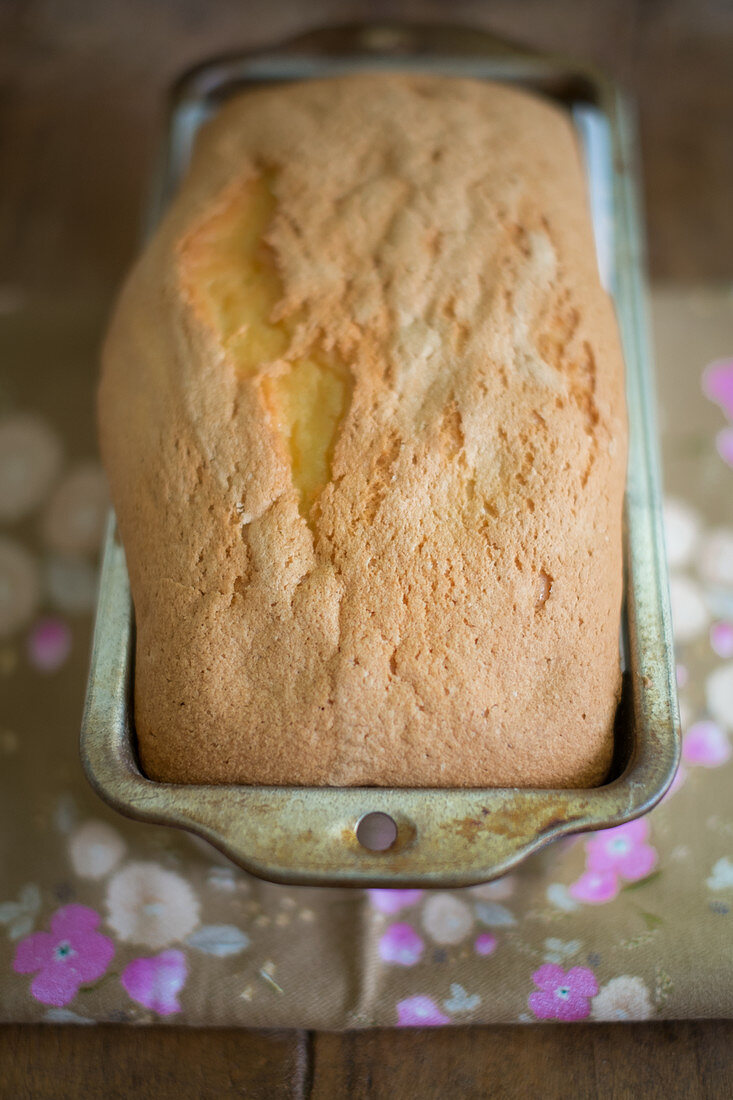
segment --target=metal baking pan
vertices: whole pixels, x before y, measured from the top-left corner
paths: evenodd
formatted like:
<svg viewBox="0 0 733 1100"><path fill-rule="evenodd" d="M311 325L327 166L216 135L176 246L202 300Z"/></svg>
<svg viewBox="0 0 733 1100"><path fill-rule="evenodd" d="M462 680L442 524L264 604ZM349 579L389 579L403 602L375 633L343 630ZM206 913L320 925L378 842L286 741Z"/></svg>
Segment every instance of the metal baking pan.
<svg viewBox="0 0 733 1100"><path fill-rule="evenodd" d="M434 25L372 24L315 31L272 50L220 59L190 71L175 85L161 165L150 211L150 227L156 222L186 167L198 127L232 94L260 84L377 69L414 70L510 81L552 97L573 113L586 157L600 270L615 302L625 353L630 440L624 531L626 580L622 628L624 687L616 725L616 752L611 776L604 786L588 790L317 788L181 785L148 781L137 762L133 713L134 623L125 559L112 515L108 529L81 742L82 759L89 780L107 802L132 818L182 828L207 840L245 870L272 881L313 885L458 887L495 879L550 841L575 832L614 826L647 812L671 784L679 758L679 732L660 506L660 483L635 177L633 124L628 107L619 92L588 67L532 53L478 31Z"/></svg>

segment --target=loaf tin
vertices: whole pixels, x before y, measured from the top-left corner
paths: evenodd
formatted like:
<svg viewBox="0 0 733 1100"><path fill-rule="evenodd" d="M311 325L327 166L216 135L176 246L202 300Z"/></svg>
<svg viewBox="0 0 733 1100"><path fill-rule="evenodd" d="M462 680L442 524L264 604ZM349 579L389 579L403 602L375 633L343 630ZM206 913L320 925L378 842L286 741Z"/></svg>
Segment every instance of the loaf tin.
<svg viewBox="0 0 733 1100"><path fill-rule="evenodd" d="M80 750L87 776L100 795L117 810L135 819L181 828L207 840L242 868L269 881L309 885L458 887L487 881L503 874L549 842L572 833L614 826L644 814L661 798L671 782L678 763L680 742L660 506L660 485L653 384L642 272L642 239L636 183L633 117L620 91L586 66L532 53L483 32L463 28L386 23L333 28L310 33L274 49L219 59L191 70L174 86L162 156L151 203L148 229L152 229L185 170L197 130L231 94L258 85L369 70L399 69L508 81L549 95L573 113L585 155L601 275L615 301L626 362L630 447L624 522L625 593L622 623L623 692L616 723L616 750L610 780L600 788L581 790L321 788L181 785L148 781L137 760L133 710L134 620L124 553L112 514L108 526Z"/></svg>

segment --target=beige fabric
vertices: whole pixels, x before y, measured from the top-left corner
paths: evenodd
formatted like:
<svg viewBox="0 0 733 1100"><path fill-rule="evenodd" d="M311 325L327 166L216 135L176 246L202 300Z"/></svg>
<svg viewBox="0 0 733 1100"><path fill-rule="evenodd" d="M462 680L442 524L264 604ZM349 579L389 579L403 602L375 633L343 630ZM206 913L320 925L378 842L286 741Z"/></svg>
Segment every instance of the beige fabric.
<svg viewBox="0 0 733 1100"><path fill-rule="evenodd" d="M676 1018L732 1015L733 804L731 800L733 700L733 471L716 452L715 435L725 427L725 414L702 396L699 375L707 362L733 353L733 300L728 293L660 291L654 304L681 691L686 737L682 779L662 806L633 828L555 844L498 883L465 891L369 893L278 887L242 875L184 835L127 821L106 808L83 781L76 744L88 657L93 538L104 512L91 428L92 391L102 313L77 305L60 308L6 299L0 329L3 374L0 390L0 1017L5 1020L71 1020L208 1025L344 1027L576 1019ZM13 575L12 595L2 580Z"/></svg>

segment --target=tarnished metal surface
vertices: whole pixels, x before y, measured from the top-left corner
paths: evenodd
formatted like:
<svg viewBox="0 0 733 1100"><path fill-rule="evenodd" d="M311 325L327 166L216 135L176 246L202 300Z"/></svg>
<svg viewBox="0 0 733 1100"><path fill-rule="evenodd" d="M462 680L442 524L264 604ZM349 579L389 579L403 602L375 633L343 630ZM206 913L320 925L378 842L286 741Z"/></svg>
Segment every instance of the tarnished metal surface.
<svg viewBox="0 0 733 1100"><path fill-rule="evenodd" d="M163 164L150 213L155 222L186 164L196 129L232 92L257 83L380 68L414 69L512 81L543 91L573 109L583 141L590 141L582 119L589 109L610 141L604 168L603 157L589 168L595 220L609 246L600 264L615 299L625 352L630 430L630 449L625 516L626 593L623 636L627 670L617 728L616 778L601 788L580 791L290 788L174 785L148 781L136 761L132 704L134 625L124 554L111 516L107 538L81 744L82 758L88 778L106 801L130 817L186 829L208 840L239 865L264 878L287 883L369 886L461 886L496 878L549 841L574 832L611 826L643 814L660 799L673 778L679 756L679 734L661 520L656 428L642 276L633 161L634 140L628 112L616 90L587 68L519 50L484 33L437 26L375 25L314 32L271 52L226 59L193 70L175 88ZM367 851L356 838L356 823L372 810L390 814L397 826L397 839L387 851Z"/></svg>

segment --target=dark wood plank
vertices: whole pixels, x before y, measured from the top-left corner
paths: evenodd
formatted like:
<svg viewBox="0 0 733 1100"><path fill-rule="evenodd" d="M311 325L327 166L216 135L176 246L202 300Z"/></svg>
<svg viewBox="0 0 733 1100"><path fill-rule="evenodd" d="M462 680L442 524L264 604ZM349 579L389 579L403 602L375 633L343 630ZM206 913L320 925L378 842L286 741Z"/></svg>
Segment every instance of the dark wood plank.
<svg viewBox="0 0 733 1100"><path fill-rule="evenodd" d="M597 1095L591 1028L564 1028L485 1027L436 1029L431 1031L377 1031L340 1035L318 1034L314 1042L312 1100L331 1100L335 1097L348 1097L352 1100L387 1100L391 1098L457 1098L473 1100L495 1097L504 1100L548 1100L562 1095L576 1100Z"/></svg>
<svg viewBox="0 0 733 1100"><path fill-rule="evenodd" d="M380 15L471 21L540 48L558 50L594 61L629 88L639 102L652 273L657 277L687 279L730 278L733 273L733 222L728 213L733 160L730 123L733 112L733 7L728 0L602 0L589 5L575 0L556 0L551 4L498 0L490 5L457 0L453 4L314 0L306 7L297 0L243 7L239 0L220 0L214 13L206 0L161 0L153 6L146 0L78 0L72 5L28 0L0 5L0 145L4 167L0 181L0 280L20 280L30 291L73 290L111 293L137 247L140 214L161 120L164 90L179 69L213 53L259 44L316 24Z"/></svg>
<svg viewBox="0 0 733 1100"><path fill-rule="evenodd" d="M637 25L633 42L633 70L629 84L639 104L650 266L653 274L682 281L728 280L733 272L733 220L731 216L730 185L733 173L733 7L729 0L646 0L638 5Z"/></svg>
<svg viewBox="0 0 733 1100"><path fill-rule="evenodd" d="M307 1033L220 1029L200 1030L162 1027L154 1030L112 1026L30 1026L14 1025L0 1028L0 1100L102 1100L127 1100L132 1097L159 1100L222 1100L231 1096L264 1100L298 1100L305 1095L307 1072Z"/></svg>
<svg viewBox="0 0 733 1100"><path fill-rule="evenodd" d="M733 1021L695 1021L688 1025L695 1036L699 1080L701 1084L702 1094L705 1098L722 1097L733 1097Z"/></svg>
<svg viewBox="0 0 733 1100"><path fill-rule="evenodd" d="M597 1026L594 1031L594 1046L598 1095L609 1100L634 1100L638 1097L671 1100L715 1100L725 1094L713 1090L705 1091L700 1080L698 1060L699 1030L693 1022L671 1022L642 1025L622 1024ZM733 1035L733 1024L728 1029L728 1041Z"/></svg>
<svg viewBox="0 0 733 1100"><path fill-rule="evenodd" d="M489 1027L424 1031L383 1031L314 1036L312 1100L326 1100L342 1096L357 1100L386 1100L392 1098L460 1097L464 1100L494 1097L504 1100L553 1100L564 1096L579 1100L717 1100L733 1095L733 1021L677 1022L619 1025L566 1025Z"/></svg>
<svg viewBox="0 0 733 1100"><path fill-rule="evenodd" d="M577 1100L718 1100L733 1095L733 1021L691 1021L632 1025L558 1025L332 1033L274 1032L227 1029L195 1030L163 1027L155 1031L107 1026L94 1027L8 1026L0 1030L0 1100L76 1100L81 1091L91 1100L155 1095L157 1100L241 1096L257 1098L306 1097L316 1100L403 1100L459 1097L463 1100L496 1097L502 1100L549 1100L567 1096Z"/></svg>

